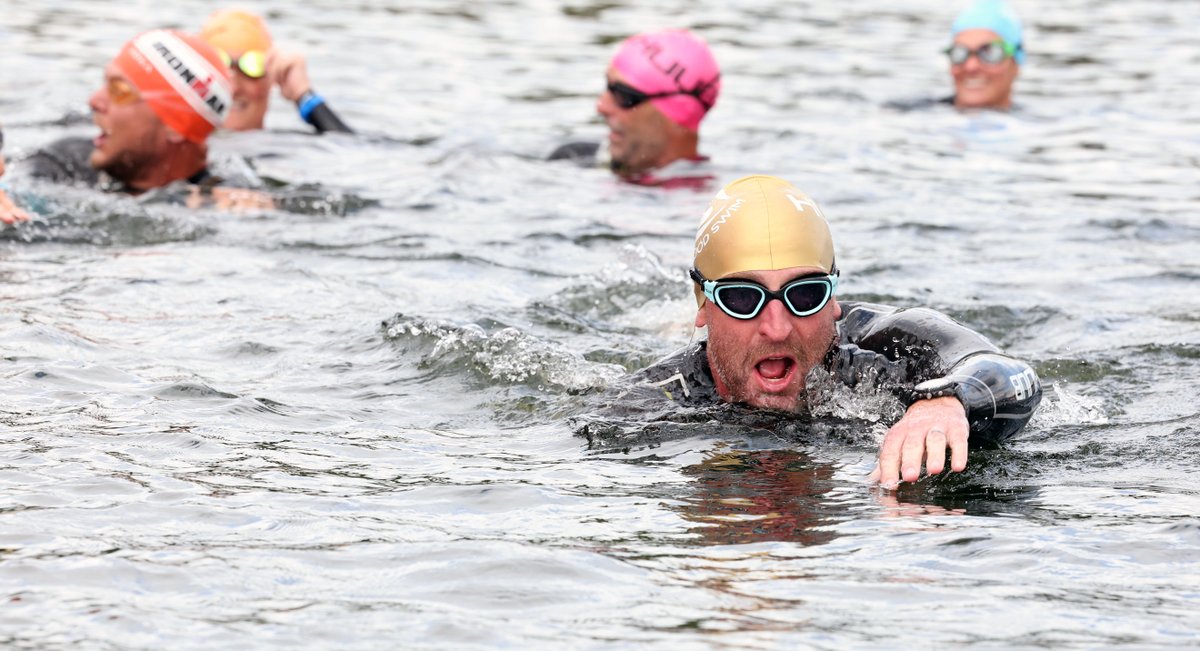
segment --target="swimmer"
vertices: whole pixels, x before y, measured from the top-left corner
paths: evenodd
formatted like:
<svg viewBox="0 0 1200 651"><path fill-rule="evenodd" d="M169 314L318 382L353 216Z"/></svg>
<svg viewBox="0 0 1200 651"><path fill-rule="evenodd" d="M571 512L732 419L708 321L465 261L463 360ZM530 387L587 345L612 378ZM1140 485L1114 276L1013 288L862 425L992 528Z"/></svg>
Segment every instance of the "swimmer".
<svg viewBox="0 0 1200 651"><path fill-rule="evenodd" d="M1041 384L1029 365L1004 354L987 339L933 310L837 301L839 277L830 230L817 203L785 181L769 176L750 176L729 184L714 198L703 217L696 238L692 277L698 308L694 326L707 328L707 339L686 348L638 374L639 386L663 392L670 400L693 406L721 400L767 410L798 411L805 409L810 371L823 368L835 381L854 387L868 382L897 396L907 405L905 413L887 432L871 479L887 487L920 479L922 466L930 476L942 473L948 449L952 472L966 468L969 446L993 446L1013 436L1031 417L1041 399Z"/></svg>
<svg viewBox="0 0 1200 651"><path fill-rule="evenodd" d="M653 177L670 177L673 173L661 171L673 164L688 167L708 161L698 150L700 123L716 103L721 85L718 65L705 41L687 30L663 30L635 35L624 41L613 58L606 73L606 87L597 100L596 109L609 128L607 148L595 143L570 143L559 148L550 156L550 160L567 159L607 162L610 168L625 180L653 184Z"/></svg>
<svg viewBox="0 0 1200 651"><path fill-rule="evenodd" d="M322 96L315 92L309 80L305 58L302 54L276 49L264 22L259 16L241 10L222 10L212 14L203 27L200 37L218 50L229 69L233 88L233 103L224 124L225 128L238 131L263 129L272 86L277 86L285 99L295 103L302 119L320 132L353 132L332 110Z"/></svg>
<svg viewBox="0 0 1200 651"><path fill-rule="evenodd" d="M953 105L960 109L1009 109L1012 105L1013 86L1025 57L1022 26L1020 20L1004 0L977 0L957 17L952 26L952 44L946 49L955 90Z"/></svg>
<svg viewBox="0 0 1200 651"><path fill-rule="evenodd" d="M25 161L32 177L91 186L101 190L139 195L180 181L188 185L188 195L182 202L194 208L214 202L219 208L257 210L270 206L270 196L229 188L230 182L209 172L207 158L207 138L224 121L232 101L227 68L215 49L195 36L172 30L151 30L131 39L105 68L103 86L92 94L89 104L100 133L94 139L64 138L33 154Z"/></svg>
<svg viewBox="0 0 1200 651"><path fill-rule="evenodd" d="M201 184L207 176L207 138L222 122L231 104L231 92L227 73L216 51L198 38L175 31L152 30L130 40L104 70L104 85L90 96L89 105L100 134L93 139L93 149L89 156L90 167L109 175L129 193L136 194L180 180Z"/></svg>
<svg viewBox="0 0 1200 651"><path fill-rule="evenodd" d="M0 187L0 223L8 224L12 224L19 221L27 221L29 218L28 214L16 206L12 200L4 190ZM5 175L5 163L3 155L3 151L4 137L2 128L0 128L0 179Z"/></svg>

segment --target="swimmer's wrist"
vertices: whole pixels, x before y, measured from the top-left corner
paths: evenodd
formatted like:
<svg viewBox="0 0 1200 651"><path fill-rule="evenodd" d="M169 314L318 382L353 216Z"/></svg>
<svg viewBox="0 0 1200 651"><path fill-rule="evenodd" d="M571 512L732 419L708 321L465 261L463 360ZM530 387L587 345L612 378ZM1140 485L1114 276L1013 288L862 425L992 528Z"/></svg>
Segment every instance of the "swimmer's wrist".
<svg viewBox="0 0 1200 651"><path fill-rule="evenodd" d="M304 121L308 122L313 111L319 106L325 103L325 99L311 89L303 92L296 101L296 106L301 117Z"/></svg>
<svg viewBox="0 0 1200 651"><path fill-rule="evenodd" d="M963 406L965 411L969 406L969 402L966 396L962 383L951 377L941 377L922 382L907 390L900 396L907 406L923 400L928 400L945 397L955 397Z"/></svg>

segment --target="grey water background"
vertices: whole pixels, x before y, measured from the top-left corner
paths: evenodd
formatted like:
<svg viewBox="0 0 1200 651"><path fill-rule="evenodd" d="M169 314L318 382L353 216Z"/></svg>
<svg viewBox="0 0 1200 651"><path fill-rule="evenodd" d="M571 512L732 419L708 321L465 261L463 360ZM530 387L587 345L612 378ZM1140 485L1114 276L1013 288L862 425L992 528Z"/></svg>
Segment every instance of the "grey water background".
<svg viewBox="0 0 1200 651"><path fill-rule="evenodd" d="M956 5L938 2L462 2L260 2L279 44L306 51L316 86L362 136L307 137L292 109L276 97L265 133L215 136L212 157L319 192L298 210L228 216L49 186L10 173L14 193L39 202L39 222L0 230L0 640L5 648L802 648L1162 648L1200 645L1200 499L1197 495L1200 359L1200 57L1195 40L1200 4L1180 1L1015 3L1027 22L1029 51L1013 114L885 110L886 101L947 94L943 48ZM1004 450L975 454L966 473L885 492L865 484L883 428L869 399L848 394L832 414L856 424L852 438L703 422L620 446L589 445L571 421L593 392L693 339L694 303L683 275L699 214L720 183L751 172L784 176L822 202L838 243L844 297L942 309L1035 365L1045 384L1045 403L1028 428ZM702 191L631 188L602 171L539 161L560 141L604 137L592 106L615 42L637 30L686 25L709 39L723 67L724 92L701 130L719 182ZM94 135L83 116L104 64L133 33L162 25L196 29L215 3L2 2L0 14L0 113L9 161L65 134Z"/></svg>

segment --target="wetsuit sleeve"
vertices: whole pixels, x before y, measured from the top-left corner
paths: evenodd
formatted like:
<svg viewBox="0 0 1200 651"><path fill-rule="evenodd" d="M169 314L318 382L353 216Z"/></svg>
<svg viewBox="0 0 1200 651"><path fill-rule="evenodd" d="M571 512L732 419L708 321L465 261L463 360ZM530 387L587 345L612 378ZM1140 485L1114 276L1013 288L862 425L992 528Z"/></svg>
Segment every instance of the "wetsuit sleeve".
<svg viewBox="0 0 1200 651"><path fill-rule="evenodd" d="M316 128L318 133L335 132L353 134L353 130L331 109L323 97L309 90L297 100L296 105L302 119Z"/></svg>
<svg viewBox="0 0 1200 651"><path fill-rule="evenodd" d="M882 355L890 360L900 362L904 372L904 386L896 388L897 395L910 402L923 397L919 391L913 392L914 385L941 378L948 379L943 395L955 395L964 404L971 429L972 446L994 446L1011 437L1028 422L1041 399L1042 392L1039 378L1028 364L1004 354L984 336L954 321L944 314L924 308L900 309L876 305L845 303L841 330L842 341Z"/></svg>
<svg viewBox="0 0 1200 651"><path fill-rule="evenodd" d="M952 382L954 395L964 404L970 426L970 444L976 447L994 447L1012 437L1029 421L1041 400L1042 392L1039 378L1030 366L1016 359L998 353L983 353L969 357L953 367L945 377Z"/></svg>

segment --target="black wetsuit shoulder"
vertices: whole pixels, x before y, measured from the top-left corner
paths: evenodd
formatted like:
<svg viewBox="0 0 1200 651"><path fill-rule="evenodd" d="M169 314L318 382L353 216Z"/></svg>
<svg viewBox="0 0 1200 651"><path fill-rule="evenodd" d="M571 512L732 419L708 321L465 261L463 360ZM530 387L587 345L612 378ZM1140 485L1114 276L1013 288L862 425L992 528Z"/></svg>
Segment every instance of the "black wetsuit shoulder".
<svg viewBox="0 0 1200 651"><path fill-rule="evenodd" d="M885 356L888 360L903 362L908 368L906 373L907 379L920 381L941 376L968 356L980 353L1000 353L999 349L984 336L954 321L944 314L928 308L899 308L874 304L848 301L841 303L843 313L839 324L840 345L852 345Z"/></svg>
<svg viewBox="0 0 1200 651"><path fill-rule="evenodd" d="M953 106L955 103L955 95L950 95L945 97L937 98L931 97L903 100L893 100L885 103L884 107L891 110L902 112L909 112L929 109L941 106Z"/></svg>
<svg viewBox="0 0 1200 651"><path fill-rule="evenodd" d="M100 184L100 173L90 166L89 160L93 147L91 140L85 137L66 137L37 150L19 163L33 177L57 183L82 185L94 187Z"/></svg>
<svg viewBox="0 0 1200 651"><path fill-rule="evenodd" d="M681 404L698 406L712 403L720 400L708 363L706 341L699 341L676 351L648 367L636 373L631 379L634 386L651 388L652 392L659 391L669 399Z"/></svg>
<svg viewBox="0 0 1200 651"><path fill-rule="evenodd" d="M123 183L91 167L89 160L93 145L90 139L82 137L66 137L36 151L20 162L32 177L56 183L80 185L106 192L121 192L136 194ZM206 166L186 179L187 184L208 188L226 185L225 180L213 174Z"/></svg>
<svg viewBox="0 0 1200 651"><path fill-rule="evenodd" d="M838 324L838 336L825 361L830 374L848 386L870 383L907 401L913 399L913 387L928 380L951 377L959 388L955 395L963 402L971 428L971 445L991 447L1011 437L1028 422L1041 399L1041 384L1028 364L1004 354L986 338L938 312L924 308L900 308L856 302L842 302L843 315ZM719 399L707 361L706 341L688 346L635 375L633 379L642 386L663 392L672 401L686 405Z"/></svg>
<svg viewBox="0 0 1200 651"><path fill-rule="evenodd" d="M559 146L548 156L547 161L566 160L585 166L594 165L597 161L597 156L601 145L596 142L570 142Z"/></svg>

